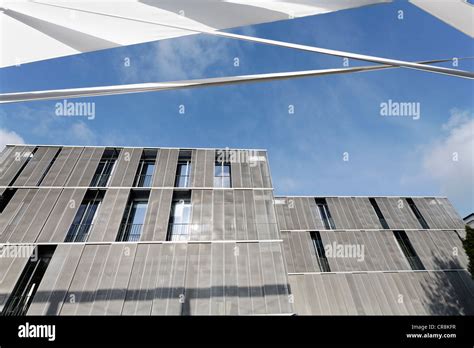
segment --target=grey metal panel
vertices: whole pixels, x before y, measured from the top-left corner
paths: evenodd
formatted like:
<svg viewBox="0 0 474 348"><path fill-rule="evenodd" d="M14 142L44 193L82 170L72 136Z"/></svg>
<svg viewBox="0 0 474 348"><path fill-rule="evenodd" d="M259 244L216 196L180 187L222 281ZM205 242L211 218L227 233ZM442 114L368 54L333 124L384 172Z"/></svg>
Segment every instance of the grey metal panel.
<svg viewBox="0 0 474 348"><path fill-rule="evenodd" d="M62 189L33 189L28 191L27 195L17 209L16 213L12 215L11 219L0 237L2 242L18 243L22 242L27 243L33 243L36 239L59 195Z"/></svg>
<svg viewBox="0 0 474 348"><path fill-rule="evenodd" d="M212 283L211 292L210 311L212 315L225 315L225 299L224 288L225 284L224 271L225 273L224 264L224 256L225 258L224 249L222 244L212 243L211 246L212 261L211 270L211 277Z"/></svg>
<svg viewBox="0 0 474 348"><path fill-rule="evenodd" d="M158 289L155 289L156 279L158 272L158 268L161 253L162 245L158 244L139 244L137 250L136 255L124 304L122 314L127 315L149 315L152 311L152 306L154 311L158 309L153 305L153 300L156 300L155 296L159 296ZM166 314L166 306L163 311L155 314Z"/></svg>
<svg viewBox="0 0 474 348"><path fill-rule="evenodd" d="M189 240L200 240L203 234L202 210L203 204L203 190L192 190L191 195L191 201L192 205L191 218L192 227L189 232Z"/></svg>
<svg viewBox="0 0 474 348"><path fill-rule="evenodd" d="M248 167L250 171L250 175L252 186L250 187L254 188L258 188L271 187L266 179L264 179L264 169L263 169L266 165L266 156L265 158L265 162L259 160L261 155L257 152L257 158L254 159L250 161ZM253 154L249 157L255 156Z"/></svg>
<svg viewBox="0 0 474 348"><path fill-rule="evenodd" d="M181 299L182 299L184 295L184 300L186 303L185 291L185 287L187 248L187 244L179 243L175 245L175 251L173 260L173 264L171 270L172 276L171 280L170 289L171 290L166 313L168 315L182 315L183 306L185 306Z"/></svg>
<svg viewBox="0 0 474 348"><path fill-rule="evenodd" d="M210 243L200 243L199 246L199 260L197 276L197 298L195 302L195 315L210 315L210 309L211 289L212 285L211 278L211 273L212 247ZM239 304L242 304L239 298Z"/></svg>
<svg viewBox="0 0 474 348"><path fill-rule="evenodd" d="M234 198L234 209L235 229L236 233L235 234L235 240L247 240L248 238L247 223L247 219L245 214L245 210L244 191L242 190L233 190Z"/></svg>
<svg viewBox="0 0 474 348"><path fill-rule="evenodd" d="M211 240L212 236L212 232L213 226L212 222L213 220L213 190L202 190L202 207L200 224L201 226L201 234L200 236L201 240ZM194 205L193 208L194 211Z"/></svg>
<svg viewBox="0 0 474 348"><path fill-rule="evenodd" d="M450 217L453 225L445 228L455 229L459 229L464 230L465 226L464 222L457 212L454 208L449 200L445 198L438 198L437 200L440 207L440 209L444 210L449 217Z"/></svg>
<svg viewBox="0 0 474 348"><path fill-rule="evenodd" d="M173 187L175 184L177 166L179 150L177 149L159 149L157 155L155 166L155 170L153 178L153 187Z"/></svg>
<svg viewBox="0 0 474 348"><path fill-rule="evenodd" d="M251 298L252 302L253 314L263 314L267 313L265 300L264 293L264 283L262 275L262 265L260 255L260 250L259 243L249 243L248 245L250 265L249 264L250 274Z"/></svg>
<svg viewBox="0 0 474 348"><path fill-rule="evenodd" d="M231 168L231 186L234 188L241 188L243 187L242 182L242 170L240 161L234 160L230 162Z"/></svg>
<svg viewBox="0 0 474 348"><path fill-rule="evenodd" d="M35 148L31 146L14 146L7 154L6 152L5 158L0 165L0 186L8 186L19 172L24 165L28 160L30 155Z"/></svg>
<svg viewBox="0 0 474 348"><path fill-rule="evenodd" d="M237 233L236 228L234 200L234 190L224 190L224 240L236 240Z"/></svg>
<svg viewBox="0 0 474 348"><path fill-rule="evenodd" d="M8 299L8 297L12 292L25 266L28 261L28 257L0 257L0 311L2 311Z"/></svg>
<svg viewBox="0 0 474 348"><path fill-rule="evenodd" d="M66 299L60 311L61 315L89 314L89 308L92 295L91 272L95 280L97 275L101 273L100 263L104 255L103 249L99 251L99 248L105 246L93 245L85 245L80 259L66 296Z"/></svg>
<svg viewBox="0 0 474 348"><path fill-rule="evenodd" d="M50 262L36 293L28 310L28 315L59 315L64 302L72 299L66 297L77 266L83 250L84 245L71 243L67 244L62 244L58 245Z"/></svg>
<svg viewBox="0 0 474 348"><path fill-rule="evenodd" d="M16 227L12 224L12 220L16 215L20 213L24 205L28 205L31 201L36 193L37 189L18 189L14 194L9 203L4 210L0 215L0 243L6 243L10 234L10 232Z"/></svg>
<svg viewBox="0 0 474 348"><path fill-rule="evenodd" d="M221 245L224 249L224 282L225 286L224 290L225 294L225 315L237 315L238 313L239 300L237 288L238 284L237 279L237 256L240 252L240 250L236 249L236 243L226 243Z"/></svg>
<svg viewBox="0 0 474 348"><path fill-rule="evenodd" d="M24 168L19 176L15 181L14 186L36 186L43 175L45 171L56 154L59 150L59 147L39 147L35 153L33 157Z"/></svg>
<svg viewBox="0 0 474 348"><path fill-rule="evenodd" d="M262 266L262 276L264 287L263 286L264 292L266 308L266 314L272 314L281 313L280 302L280 295L278 291L278 280L276 274L272 252L280 246L276 243L259 243L261 264Z"/></svg>
<svg viewBox="0 0 474 348"><path fill-rule="evenodd" d="M108 189L99 208L94 222L90 232L89 232L88 242L107 241L115 241L118 233L130 192L128 189Z"/></svg>
<svg viewBox="0 0 474 348"><path fill-rule="evenodd" d="M283 240L284 254L289 274L290 273L295 273L296 271L295 263L293 257L292 248L290 242L291 244L291 232L287 231L282 231L281 234Z"/></svg>
<svg viewBox="0 0 474 348"><path fill-rule="evenodd" d="M143 150L142 148L124 148L120 151L120 155L115 166L114 172L111 177L110 186L115 187L128 187L132 186L136 175L138 166L140 161Z"/></svg>
<svg viewBox="0 0 474 348"><path fill-rule="evenodd" d="M63 242L78 210L86 192L86 188L82 189L63 189L47 220L42 229L36 241L40 243L47 242L52 242L59 243Z"/></svg>
<svg viewBox="0 0 474 348"><path fill-rule="evenodd" d="M311 310L306 297L304 286L305 277L310 275L289 275L289 281L292 293L292 296L294 304L295 312L299 315L305 315L312 314Z"/></svg>
<svg viewBox="0 0 474 348"><path fill-rule="evenodd" d="M159 269L156 273L155 289L153 296L152 315L165 315L167 312L167 306L169 301L176 301L176 298L171 299L171 284L172 274L171 269L173 262L174 251L176 244L166 244L158 245L153 248L159 248L159 253L154 251L152 255L160 255ZM139 283L135 287L140 288Z"/></svg>
<svg viewBox="0 0 474 348"><path fill-rule="evenodd" d="M182 310L181 315L193 315L197 314L197 308L196 308L198 296L198 282L199 260L199 244L189 244L187 247L187 261L185 273L185 280L184 301Z"/></svg>
<svg viewBox="0 0 474 348"><path fill-rule="evenodd" d="M99 148L85 148L77 162L65 186L72 187L87 187L91 185L92 180L105 149L101 147Z"/></svg>
<svg viewBox="0 0 474 348"><path fill-rule="evenodd" d="M441 258L439 251L426 230L417 230L413 231L405 231L412 245L424 266L428 269L434 269L433 256L435 254L434 258Z"/></svg>
<svg viewBox="0 0 474 348"><path fill-rule="evenodd" d="M224 190L213 190L213 219L212 240L223 240L224 238Z"/></svg>
<svg viewBox="0 0 474 348"><path fill-rule="evenodd" d="M145 220L141 237L141 241L164 241L166 238L168 227L173 191L172 189L152 189L150 194L147 212L146 213Z"/></svg>
<svg viewBox="0 0 474 348"><path fill-rule="evenodd" d="M29 205L27 210L20 221L17 229L10 239L11 242L15 242L32 243L36 240L48 218L61 193L62 189L57 188L53 189L42 189L40 188L32 201ZM25 231L21 233L23 229Z"/></svg>
<svg viewBox="0 0 474 348"><path fill-rule="evenodd" d="M214 176L215 154L215 150L203 150L199 149L192 151L192 160L191 158L192 171L191 175L192 177L191 181L193 187L213 187Z"/></svg>
<svg viewBox="0 0 474 348"><path fill-rule="evenodd" d="M250 272L253 271L249 268L250 264L249 254L248 243L236 243L237 250L237 254L236 258L237 264L237 271L238 303L238 314L243 315L247 315L252 314L251 287L250 280Z"/></svg>
<svg viewBox="0 0 474 348"><path fill-rule="evenodd" d="M61 149L54 163L46 175L42 182L40 186L64 186L70 175L75 165L82 153L84 149L83 147L66 147Z"/></svg>
<svg viewBox="0 0 474 348"><path fill-rule="evenodd" d="M107 253L103 272L100 274L98 284L95 290L90 314L95 315L120 315L126 295L137 244L128 243L126 244L114 244L107 246L107 250L103 251Z"/></svg>

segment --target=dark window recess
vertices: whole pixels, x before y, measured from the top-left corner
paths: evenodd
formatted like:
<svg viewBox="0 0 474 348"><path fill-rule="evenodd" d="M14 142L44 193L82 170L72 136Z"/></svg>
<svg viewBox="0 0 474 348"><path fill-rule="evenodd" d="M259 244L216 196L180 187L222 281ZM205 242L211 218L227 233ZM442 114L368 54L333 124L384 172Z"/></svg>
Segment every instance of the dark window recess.
<svg viewBox="0 0 474 348"><path fill-rule="evenodd" d="M411 198L406 198L406 200L411 209L419 222L423 229L429 229L429 227L425 220L416 206L414 202Z"/></svg>
<svg viewBox="0 0 474 348"><path fill-rule="evenodd" d="M15 159L15 161L21 161L22 158L26 158L25 162L23 164L14 177L11 181L8 186L13 186L15 181L20 175L23 170L29 162L34 156L36 152L37 148L35 147L32 151L16 152L14 153Z"/></svg>
<svg viewBox="0 0 474 348"><path fill-rule="evenodd" d="M2 195L0 195L0 214L2 213L11 200L15 193L16 193L17 189L6 189Z"/></svg>
<svg viewBox="0 0 474 348"><path fill-rule="evenodd" d="M119 154L119 150L115 149L106 149L99 163L91 183L90 187L106 187L112 174Z"/></svg>
<svg viewBox="0 0 474 348"><path fill-rule="evenodd" d="M175 187L190 187L191 183L190 184L192 166L191 165L191 150L180 150L178 159L177 170L176 174Z"/></svg>
<svg viewBox="0 0 474 348"><path fill-rule="evenodd" d="M133 186L136 187L152 187L152 182L153 175L155 168L155 162L157 154L157 150L152 150L144 149L141 159L139 163Z"/></svg>
<svg viewBox="0 0 474 348"><path fill-rule="evenodd" d="M425 270L423 265L412 245L405 231L393 231L395 237L399 245L413 270Z"/></svg>
<svg viewBox="0 0 474 348"><path fill-rule="evenodd" d="M55 245L39 245L35 251L37 254L30 258L23 270L10 296L9 297L1 314L4 316L21 316L26 314L44 275L56 247Z"/></svg>
<svg viewBox="0 0 474 348"><path fill-rule="evenodd" d="M330 272L330 268L326 255L323 243L321 237L320 232L318 231L313 231L315 232L311 232L311 236L316 253L317 258L319 266L322 272Z"/></svg>
<svg viewBox="0 0 474 348"><path fill-rule="evenodd" d="M66 236L65 242L83 242L87 241L88 235L93 225L95 217L99 208L104 195L104 192L100 190L89 190L83 200L70 227Z"/></svg>
<svg viewBox="0 0 474 348"><path fill-rule="evenodd" d="M334 229L336 228L333 220L331 215L325 198L316 198L316 203L318 207L320 215L326 229Z"/></svg>
<svg viewBox="0 0 474 348"><path fill-rule="evenodd" d="M36 186L40 186L40 185L53 165L57 158L59 154L60 150L58 150L55 155L52 159L43 173L41 177L38 181Z"/></svg>
<svg viewBox="0 0 474 348"><path fill-rule="evenodd" d="M167 236L167 241L174 241L189 240L189 235L191 223L191 211L192 207L191 202L191 191L176 191L173 195L168 229Z"/></svg>
<svg viewBox="0 0 474 348"><path fill-rule="evenodd" d="M149 191L132 191L129 198L120 227L119 233L118 233L116 241L136 241L140 240L141 235L147 209L148 205Z"/></svg>
<svg viewBox="0 0 474 348"><path fill-rule="evenodd" d="M386 221L375 199L376 198L369 198L369 200L379 220L381 224L384 229L389 229L388 223Z"/></svg>

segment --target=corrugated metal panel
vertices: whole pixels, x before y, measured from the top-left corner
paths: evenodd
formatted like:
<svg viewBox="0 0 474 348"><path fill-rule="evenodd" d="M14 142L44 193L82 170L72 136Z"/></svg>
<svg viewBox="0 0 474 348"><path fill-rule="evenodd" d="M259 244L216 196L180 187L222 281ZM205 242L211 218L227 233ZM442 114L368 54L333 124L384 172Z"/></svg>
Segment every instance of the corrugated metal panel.
<svg viewBox="0 0 474 348"><path fill-rule="evenodd" d="M84 149L83 147L66 147L62 148L55 161L46 175L42 182L40 186L64 186L68 179L82 153Z"/></svg>
<svg viewBox="0 0 474 348"><path fill-rule="evenodd" d="M59 150L59 147L39 147L35 153L33 157L24 168L19 176L15 181L14 186L36 186L43 175L45 171L56 154Z"/></svg>
<svg viewBox="0 0 474 348"><path fill-rule="evenodd" d="M9 203L5 208L0 217L0 243L6 243L11 232L15 227L12 220L19 214L22 214L22 212L32 200L38 189L18 189L14 194Z"/></svg>
<svg viewBox="0 0 474 348"><path fill-rule="evenodd" d="M211 269L211 280L212 284L211 291L211 299L210 303L212 315L225 315L225 295L224 291L225 281L224 274L225 270L224 265L224 249L221 244L213 243L211 245L212 262Z"/></svg>
<svg viewBox="0 0 474 348"><path fill-rule="evenodd" d="M197 276L196 297L195 305L192 311L195 315L210 315L210 303L212 282L211 275L212 247L210 243L204 243L199 245L199 255Z"/></svg>
<svg viewBox="0 0 474 348"><path fill-rule="evenodd" d="M45 273L37 291L28 310L28 315L59 315L64 302L72 300L72 298L66 297L82 253L84 245L78 244L60 244L57 247Z"/></svg>
<svg viewBox="0 0 474 348"><path fill-rule="evenodd" d="M238 286L237 279L237 255L241 252L236 247L236 243L226 243L221 246L224 248L224 282L225 286L224 290L225 294L225 315L237 315L239 302L237 287Z"/></svg>
<svg viewBox="0 0 474 348"><path fill-rule="evenodd" d="M191 172L191 179L192 187L213 187L214 176L215 154L215 150L203 150L200 149L192 151L192 156L191 163L192 167Z"/></svg>
<svg viewBox="0 0 474 348"><path fill-rule="evenodd" d="M85 148L81 155L74 168L69 179L66 184L66 186L71 187L87 187L91 185L92 180L105 149L103 148Z"/></svg>
<svg viewBox="0 0 474 348"><path fill-rule="evenodd" d="M149 201L142 233L141 241L162 241L166 240L171 206L171 202L173 193L173 189L152 189L150 194Z"/></svg>
<svg viewBox="0 0 474 348"><path fill-rule="evenodd" d="M187 258L187 244L176 244L175 249L172 267L171 268L171 272L172 276L170 286L170 298L168 302L167 310L166 315L181 315L183 312L183 307L186 306L185 287L186 270Z"/></svg>
<svg viewBox="0 0 474 348"><path fill-rule="evenodd" d="M82 189L63 189L43 228L36 241L37 243L52 242L59 243L63 242L84 197L86 193L86 188Z"/></svg>
<svg viewBox="0 0 474 348"><path fill-rule="evenodd" d="M115 166L110 182L110 186L115 187L128 187L132 186L134 181L139 163L143 150L142 148L124 148L120 151L120 155Z"/></svg>
<svg viewBox="0 0 474 348"><path fill-rule="evenodd" d="M248 243L236 243L237 258L236 256L237 264L237 280L238 294L238 315L248 315L252 314L251 288L250 277L250 273L254 271L249 268L250 263Z"/></svg>
<svg viewBox="0 0 474 348"><path fill-rule="evenodd" d="M115 241L122 221L123 214L124 214L130 191L126 189L108 189L105 194L103 201L100 205L92 227L90 231L88 240L89 242L108 241Z"/></svg>
<svg viewBox="0 0 474 348"><path fill-rule="evenodd" d="M236 240L237 235L236 226L235 211L234 190L224 190L224 240Z"/></svg>
<svg viewBox="0 0 474 348"><path fill-rule="evenodd" d="M156 245L152 251L152 257L156 257L159 256L159 267L157 272L155 273L157 278L151 284L155 286L155 290L153 294L152 315L165 315L167 312L167 306L169 301L179 301L181 299L171 298L171 282L172 276L171 269L173 262L175 246L177 244L165 244L161 245ZM137 282L136 288L140 289L140 284Z"/></svg>

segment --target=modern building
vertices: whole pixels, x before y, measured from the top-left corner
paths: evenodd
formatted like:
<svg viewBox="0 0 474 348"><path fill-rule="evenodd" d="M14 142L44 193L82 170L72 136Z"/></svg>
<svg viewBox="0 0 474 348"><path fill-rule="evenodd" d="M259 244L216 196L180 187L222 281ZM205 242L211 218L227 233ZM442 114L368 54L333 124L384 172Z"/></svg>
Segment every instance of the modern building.
<svg viewBox="0 0 474 348"><path fill-rule="evenodd" d="M466 269L468 260L462 246L464 224L447 199L438 197L274 197L266 150L93 147L10 145L0 154L0 309L2 315L259 315L327 314L331 315L404 314L434 314L453 315L474 314L474 283Z"/></svg>

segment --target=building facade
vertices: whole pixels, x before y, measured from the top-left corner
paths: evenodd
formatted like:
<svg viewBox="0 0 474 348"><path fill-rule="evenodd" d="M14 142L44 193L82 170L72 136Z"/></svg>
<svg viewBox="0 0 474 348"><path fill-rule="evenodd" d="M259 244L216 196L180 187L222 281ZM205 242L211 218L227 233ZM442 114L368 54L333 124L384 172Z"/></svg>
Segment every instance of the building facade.
<svg viewBox="0 0 474 348"><path fill-rule="evenodd" d="M0 155L0 310L3 315L265 315L322 314L338 315L367 314L439 314L454 315L474 313L474 285L466 269L468 261L462 246L465 225L446 198L374 197L274 197L266 150L44 146L9 145Z"/></svg>

